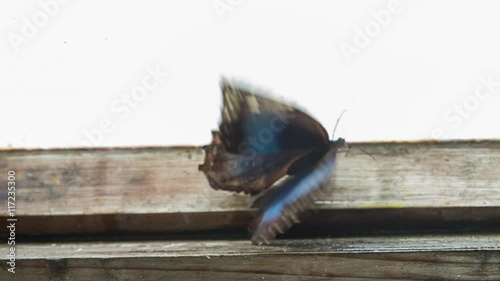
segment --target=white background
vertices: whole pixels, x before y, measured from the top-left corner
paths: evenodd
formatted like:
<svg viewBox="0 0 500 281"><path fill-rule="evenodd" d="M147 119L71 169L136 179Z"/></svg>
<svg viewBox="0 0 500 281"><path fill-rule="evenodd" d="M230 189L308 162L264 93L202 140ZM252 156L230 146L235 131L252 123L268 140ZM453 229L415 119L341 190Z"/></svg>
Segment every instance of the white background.
<svg viewBox="0 0 500 281"><path fill-rule="evenodd" d="M499 1L297 1L216 0L192 1L101 1L94 0L59 2L45 0L41 1L1 1L0 10L0 147L68 147L83 146L201 145L210 142L210 130L217 128L221 101L218 83L221 75L243 80L299 104L331 131L341 111L347 109L336 135L349 141L386 140L500 138L500 32ZM137 90L156 67L169 76L160 78L142 98L126 108L122 100ZM357 52L347 56L341 47L349 46ZM493 80L489 92L482 81ZM113 109L113 105L122 107L122 112Z"/></svg>

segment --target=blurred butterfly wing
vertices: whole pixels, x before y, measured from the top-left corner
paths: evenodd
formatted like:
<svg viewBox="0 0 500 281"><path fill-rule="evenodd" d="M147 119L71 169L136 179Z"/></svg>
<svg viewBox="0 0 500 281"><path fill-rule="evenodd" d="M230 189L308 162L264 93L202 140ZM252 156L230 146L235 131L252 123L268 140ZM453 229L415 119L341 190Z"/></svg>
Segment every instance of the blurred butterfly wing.
<svg viewBox="0 0 500 281"><path fill-rule="evenodd" d="M212 188L255 194L269 187L277 180L285 175L293 164L317 149L328 144L328 135L323 127L313 118L301 111L289 105L253 93L241 86L223 81L221 85L223 96L222 121L220 125L219 132L214 134L212 144L205 147L205 163L198 168L205 173Z"/></svg>
<svg viewBox="0 0 500 281"><path fill-rule="evenodd" d="M287 149L308 149L315 148L329 143L328 134L321 124L311 117L293 106L259 95L254 94L244 87L233 83L222 81L221 85L223 96L222 121L219 127L222 141L229 153L240 153L247 146L253 146L258 153L281 152Z"/></svg>
<svg viewBox="0 0 500 281"><path fill-rule="evenodd" d="M291 226L293 222L298 222L298 218L301 212L307 209L314 204L314 198L332 175L336 161L336 149L333 145L318 164L306 169L284 181L284 182L270 190L255 201L254 206L260 208L260 215L255 227L253 229L252 243L257 244L268 243L279 233L283 233Z"/></svg>
<svg viewBox="0 0 500 281"><path fill-rule="evenodd" d="M205 173L211 187L215 189L221 189L229 191L242 192L252 194L256 194L267 188L284 175L295 160L307 154L310 150L294 150L287 153L273 153L261 154L250 157L244 154L235 154L227 152L220 138L219 132L213 132L213 137L212 144L204 147L205 153L205 159L204 164L200 165L198 169Z"/></svg>

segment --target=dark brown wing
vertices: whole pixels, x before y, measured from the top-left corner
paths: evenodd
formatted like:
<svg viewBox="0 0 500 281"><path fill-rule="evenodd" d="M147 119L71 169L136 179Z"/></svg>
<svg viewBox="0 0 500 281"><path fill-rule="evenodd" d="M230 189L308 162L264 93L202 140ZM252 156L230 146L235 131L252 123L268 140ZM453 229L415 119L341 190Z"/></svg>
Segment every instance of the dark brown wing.
<svg viewBox="0 0 500 281"><path fill-rule="evenodd" d="M254 195L267 188L280 178L284 176L294 161L307 154L310 150L294 150L287 153L272 153L256 155L252 158L242 154L235 154L227 152L220 138L219 132L213 132L213 139L211 144L204 147L205 153L205 159L204 164L200 165L199 169L204 172L212 188L245 193Z"/></svg>
<svg viewBox="0 0 500 281"><path fill-rule="evenodd" d="M220 132L213 133L213 142L204 148L206 155L204 164L200 166L200 170L204 172L212 188L255 194L269 187L277 180L282 177L290 170L299 170L290 168L297 160L301 167L312 161L318 161L322 153L312 153L320 148L321 152L328 143L328 135L323 127L318 122L308 115L294 107L260 95L255 94L243 86L222 81L221 85L223 96L222 121L220 125ZM315 157L311 161L311 154Z"/></svg>
<svg viewBox="0 0 500 281"><path fill-rule="evenodd" d="M221 86L223 97L222 120L219 128L222 141L229 153L241 153L247 145L253 146L258 152L263 153L279 150L279 152L289 149L305 149L316 148L326 144L329 140L327 132L320 123L302 111L292 106L252 92L248 87L223 80Z"/></svg>

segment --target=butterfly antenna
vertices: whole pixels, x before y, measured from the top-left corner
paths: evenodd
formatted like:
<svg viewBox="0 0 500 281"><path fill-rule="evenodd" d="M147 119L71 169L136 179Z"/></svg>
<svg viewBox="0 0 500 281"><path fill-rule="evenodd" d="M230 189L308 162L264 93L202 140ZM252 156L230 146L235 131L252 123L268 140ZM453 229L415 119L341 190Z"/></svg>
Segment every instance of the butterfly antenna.
<svg viewBox="0 0 500 281"><path fill-rule="evenodd" d="M332 141L334 141L334 136L340 120L343 115L346 111L346 109L344 109L338 118L335 125L332 135Z"/></svg>
<svg viewBox="0 0 500 281"><path fill-rule="evenodd" d="M344 109L338 118L335 125L332 136L332 141L334 141L334 136L338 125L341 118L346 111L346 109ZM373 159L376 160L374 156L363 149L358 147L355 147L364 153L368 155ZM349 153L349 151L350 147L345 143L344 142L344 146L347 147Z"/></svg>

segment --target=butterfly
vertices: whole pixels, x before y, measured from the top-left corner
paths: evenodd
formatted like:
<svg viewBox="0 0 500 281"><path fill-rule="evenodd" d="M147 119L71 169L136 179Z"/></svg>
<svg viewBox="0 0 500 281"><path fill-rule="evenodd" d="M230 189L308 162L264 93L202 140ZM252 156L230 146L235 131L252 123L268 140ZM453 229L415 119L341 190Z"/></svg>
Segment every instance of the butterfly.
<svg viewBox="0 0 500 281"><path fill-rule="evenodd" d="M326 130L319 122L296 107L255 92L248 86L222 79L220 83L223 98L222 119L218 131L212 132L212 144L203 147L205 154L204 163L198 167L205 175L212 188L255 195L264 192L251 206L259 209L259 215L252 227L253 234L251 240L255 244L269 243L279 233L284 233L294 222L298 222L299 215L314 204L314 198L332 175L336 161L336 154L339 147L345 145L344 140L330 141ZM266 190L277 182L271 189Z"/></svg>

